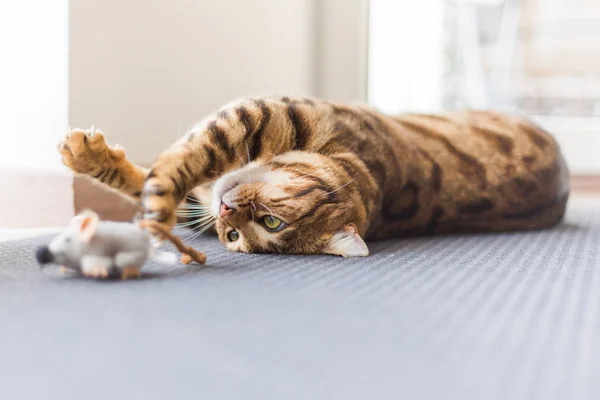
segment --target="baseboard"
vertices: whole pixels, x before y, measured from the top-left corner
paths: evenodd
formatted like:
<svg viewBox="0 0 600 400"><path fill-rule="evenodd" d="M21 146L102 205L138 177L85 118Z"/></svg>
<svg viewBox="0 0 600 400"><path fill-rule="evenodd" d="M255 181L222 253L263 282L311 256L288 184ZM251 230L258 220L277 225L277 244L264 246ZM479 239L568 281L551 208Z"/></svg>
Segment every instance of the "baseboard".
<svg viewBox="0 0 600 400"><path fill-rule="evenodd" d="M591 193L600 194L600 175L574 175L571 179L571 188L573 193Z"/></svg>
<svg viewBox="0 0 600 400"><path fill-rule="evenodd" d="M68 224L74 213L73 206L73 175L65 169L56 167L42 169L10 168L0 169L0 187L2 191L0 195L0 228L21 228L59 227Z"/></svg>

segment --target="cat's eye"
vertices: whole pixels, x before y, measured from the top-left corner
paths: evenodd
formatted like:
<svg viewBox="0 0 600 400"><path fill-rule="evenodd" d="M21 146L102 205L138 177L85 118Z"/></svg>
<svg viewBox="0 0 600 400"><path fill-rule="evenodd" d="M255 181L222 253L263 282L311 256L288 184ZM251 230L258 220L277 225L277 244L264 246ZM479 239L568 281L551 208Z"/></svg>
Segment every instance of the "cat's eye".
<svg viewBox="0 0 600 400"><path fill-rule="evenodd" d="M263 217L262 222L265 227L270 231L276 232L281 230L285 228L286 224L278 218L271 215L270 215Z"/></svg>
<svg viewBox="0 0 600 400"><path fill-rule="evenodd" d="M239 234L237 231L233 230L232 230L227 233L227 238L229 242L234 242L238 240L239 238Z"/></svg>

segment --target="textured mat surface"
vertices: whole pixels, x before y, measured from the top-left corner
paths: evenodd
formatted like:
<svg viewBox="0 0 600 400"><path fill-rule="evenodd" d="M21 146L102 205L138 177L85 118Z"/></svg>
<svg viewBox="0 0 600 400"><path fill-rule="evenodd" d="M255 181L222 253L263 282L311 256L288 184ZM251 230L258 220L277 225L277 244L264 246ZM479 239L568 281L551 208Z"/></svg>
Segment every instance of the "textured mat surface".
<svg viewBox="0 0 600 400"><path fill-rule="evenodd" d="M531 233L425 238L372 244L370 258L346 260L334 257L246 255L226 253L213 238L195 241L195 246L207 250L210 266L202 268L148 266L145 280L122 282L97 282L61 275L55 270L40 272L33 258L34 248L48 238L0 244L0 399L138 399L369 399L600 399L600 206L571 203L565 224L554 230Z"/></svg>

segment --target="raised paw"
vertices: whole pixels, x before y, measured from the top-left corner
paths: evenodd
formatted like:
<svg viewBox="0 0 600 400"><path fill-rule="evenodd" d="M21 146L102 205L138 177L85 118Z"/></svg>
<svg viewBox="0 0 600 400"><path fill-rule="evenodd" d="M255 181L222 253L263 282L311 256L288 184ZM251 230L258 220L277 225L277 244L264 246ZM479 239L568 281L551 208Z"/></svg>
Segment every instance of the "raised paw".
<svg viewBox="0 0 600 400"><path fill-rule="evenodd" d="M96 279L106 279L110 277L110 268L105 266L99 265L89 265L91 266L86 266L82 268L82 273L84 276Z"/></svg>
<svg viewBox="0 0 600 400"><path fill-rule="evenodd" d="M111 148L106 143L103 133L93 127L87 130L77 129L70 130L59 144L58 149L62 157L62 162L73 171L77 173L90 175L96 178L99 178L117 163L124 158L124 151L117 146Z"/></svg>
<svg viewBox="0 0 600 400"><path fill-rule="evenodd" d="M170 227L174 226L176 222L176 202L174 196L174 185L170 180L157 177L151 173L146 180L142 195L142 202L144 209L144 219L151 220L166 224ZM149 230L156 235L159 232L154 232L150 228Z"/></svg>

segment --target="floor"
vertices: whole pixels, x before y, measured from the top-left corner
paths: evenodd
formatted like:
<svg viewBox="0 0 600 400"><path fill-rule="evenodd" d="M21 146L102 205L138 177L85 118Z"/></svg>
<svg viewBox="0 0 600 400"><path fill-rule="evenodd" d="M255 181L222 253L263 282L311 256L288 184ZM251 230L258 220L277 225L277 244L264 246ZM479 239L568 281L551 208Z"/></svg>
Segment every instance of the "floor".
<svg viewBox="0 0 600 400"><path fill-rule="evenodd" d="M73 214L73 178L71 173L62 168L49 168L43 170L29 169L0 169L0 230L9 228L16 229L64 226L69 221Z"/></svg>
<svg viewBox="0 0 600 400"><path fill-rule="evenodd" d="M214 237L194 240L192 246L206 251L209 260L204 267L147 263L141 280L100 282L60 273L57 268L40 269L33 256L36 248L49 240L46 236L0 244L0 398L87 399L125 398L132 399L198 398L198 394L211 399L355 399L376 398L485 400L566 399L600 399L600 272L600 204L597 197L575 197L570 203L565 222L554 229L536 232L416 238L373 243L370 257L351 259L329 256L250 255L226 252Z"/></svg>

